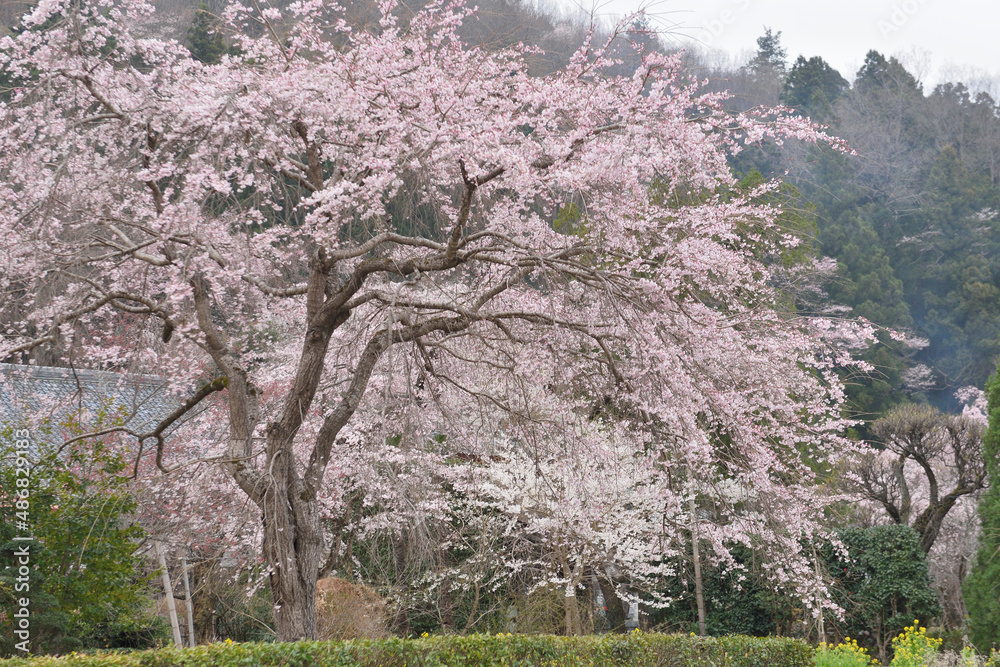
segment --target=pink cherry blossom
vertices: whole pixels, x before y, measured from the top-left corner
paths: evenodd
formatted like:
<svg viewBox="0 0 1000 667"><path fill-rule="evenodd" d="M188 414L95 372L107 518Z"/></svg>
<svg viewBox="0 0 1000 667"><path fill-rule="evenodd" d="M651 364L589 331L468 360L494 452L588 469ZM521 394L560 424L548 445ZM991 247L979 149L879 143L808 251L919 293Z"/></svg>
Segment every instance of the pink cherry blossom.
<svg viewBox="0 0 1000 667"><path fill-rule="evenodd" d="M679 76L680 57L646 52L632 76L608 75L619 33L600 44L593 34L563 69L545 77L529 76L524 45L490 52L463 44L456 29L474 13L460 2L434 2L411 17L385 1L377 28L351 28L333 3L299 2L279 11L233 4L224 16L238 52L211 66L196 62L180 43L149 37L142 24L154 10L142 0L87 3L45 0L25 20L32 28L0 40L0 66L14 90L0 108L0 288L17 300L19 318L0 335L0 359L47 346L95 368L157 374L187 411L182 429L134 434L130 445L151 498L149 519L183 543L257 543L269 575L279 639L314 636L315 579L344 530L391 531L408 522L493 516L494 529L527 536L534 553L495 554L499 571L536 562L540 585L558 585L572 598L586 573L615 567L651 593L686 545L692 519L711 558L735 566L728 549L739 542L757 548L775 582L812 605L824 603L806 551L825 503L811 488L814 468L847 452L836 369L871 332L864 326L785 313L764 257L798 242L776 226L777 211L759 201L768 188L740 194L726 156L763 137L839 143L782 109L728 116L719 94L704 94ZM350 498L360 498L365 511L347 517Z"/></svg>

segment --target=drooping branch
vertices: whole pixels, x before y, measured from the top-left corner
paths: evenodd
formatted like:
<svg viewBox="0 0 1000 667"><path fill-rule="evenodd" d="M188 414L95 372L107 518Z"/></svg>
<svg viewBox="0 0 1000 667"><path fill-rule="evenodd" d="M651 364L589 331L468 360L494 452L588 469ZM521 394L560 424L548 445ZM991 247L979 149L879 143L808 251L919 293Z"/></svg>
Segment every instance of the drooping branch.
<svg viewBox="0 0 1000 667"><path fill-rule="evenodd" d="M196 407L203 400L212 394L226 388L228 384L227 378L221 377L203 385L197 392L187 399L184 403L163 419L150 431L141 433L124 426L113 427L90 432L72 437L64 441L56 451L58 456L64 449L75 443L117 433L124 433L137 439L139 447L135 455L135 461L133 469L133 477L137 476L140 462L144 449L145 440L155 439L157 444L156 461L157 466L165 475L173 472L177 467L168 469L163 465L162 458L165 441L163 435L166 430Z"/></svg>
<svg viewBox="0 0 1000 667"><path fill-rule="evenodd" d="M47 343L55 343L58 339L58 330L62 325L73 321L87 314L96 312L109 303L117 297L110 295L103 295L88 304L79 307L54 319L48 334L31 340L8 349L6 354L11 355L32 350Z"/></svg>
<svg viewBox="0 0 1000 667"><path fill-rule="evenodd" d="M123 121L127 121L127 115L112 102L107 95L106 95L95 86L92 78L89 74L66 71L61 73L68 78L78 81L83 85L92 96L96 100L102 105L113 118Z"/></svg>
<svg viewBox="0 0 1000 667"><path fill-rule="evenodd" d="M168 428L193 409L203 400L213 393L221 391L228 386L228 378L220 377L204 385L183 404L162 420L157 425L151 432L142 435L139 439L140 448L136 458L136 465L135 472L138 472L138 460L141 456L144 443L146 439L155 439L157 448L156 457L156 466L165 474L171 472L164 467L162 460L164 443L163 433Z"/></svg>

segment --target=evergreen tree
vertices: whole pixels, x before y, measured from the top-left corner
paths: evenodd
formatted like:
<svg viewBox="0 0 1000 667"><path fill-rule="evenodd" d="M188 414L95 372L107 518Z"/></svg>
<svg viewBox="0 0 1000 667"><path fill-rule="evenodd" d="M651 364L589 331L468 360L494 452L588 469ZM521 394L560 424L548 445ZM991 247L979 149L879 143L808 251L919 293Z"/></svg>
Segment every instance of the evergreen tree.
<svg viewBox="0 0 1000 667"><path fill-rule="evenodd" d="M227 45L223 35L219 32L220 22L218 18L210 12L206 4L202 3L195 12L191 27L188 32L189 49L193 57L202 62L208 64L218 63L221 58L227 51Z"/></svg>
<svg viewBox="0 0 1000 667"><path fill-rule="evenodd" d="M1000 372L991 378L987 386L989 413L989 427L983 439L983 450L990 486L980 500L979 511L982 524L982 536L974 567L965 581L963 587L963 594L969 614L969 638L981 652L986 653L992 648L1000 648Z"/></svg>
<svg viewBox="0 0 1000 667"><path fill-rule="evenodd" d="M886 58L874 49L867 53L866 58L855 79L855 88L863 93L873 88L891 88L921 92L921 87L919 83L895 57Z"/></svg>
<svg viewBox="0 0 1000 667"><path fill-rule="evenodd" d="M807 59L800 55L792 66L786 78L781 97L782 103L798 109L807 115L818 120L829 121L834 117L833 106L849 87L848 82L822 58L817 56Z"/></svg>
<svg viewBox="0 0 1000 667"><path fill-rule="evenodd" d="M918 210L898 217L894 234L887 239L897 274L905 286L906 298L917 327L932 343L922 356L925 362L935 367L954 384L982 385L993 369L996 356L1000 351L1000 262L997 258L1000 230L991 220L984 220L980 212L991 209L996 198L985 191L984 175L969 172L952 146L945 146L926 167L926 176L921 179L922 201Z"/></svg>
<svg viewBox="0 0 1000 667"><path fill-rule="evenodd" d="M774 34L770 28L765 27L765 33L757 39L758 50L750 64L750 69L757 73L775 73L783 75L786 67L787 51L780 45L781 30Z"/></svg>
<svg viewBox="0 0 1000 667"><path fill-rule="evenodd" d="M919 81L896 60L871 51L851 88L820 59L797 59L785 80L782 101L835 126L834 132L844 138L860 155L846 157L813 148L799 153L800 160L791 169L796 187L817 206L819 253L837 259L841 270L828 287L830 300L878 324L909 332L930 343L924 348L893 345L880 351L877 378L850 385L851 399L859 415L872 419L909 393L928 392L913 400L930 400L943 409L951 410L953 386L984 384L1000 350L1000 191L995 185L1000 163L1000 124L989 96L974 97L960 84L939 86L931 97L924 97ZM904 371L921 365L928 369L918 386L910 381L918 376ZM829 107L824 98L835 96Z"/></svg>

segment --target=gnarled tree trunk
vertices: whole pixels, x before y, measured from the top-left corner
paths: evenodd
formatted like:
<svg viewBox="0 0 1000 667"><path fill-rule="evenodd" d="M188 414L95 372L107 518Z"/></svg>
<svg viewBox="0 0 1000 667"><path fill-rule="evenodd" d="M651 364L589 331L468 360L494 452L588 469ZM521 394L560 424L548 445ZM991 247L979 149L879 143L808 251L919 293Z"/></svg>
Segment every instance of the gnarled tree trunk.
<svg viewBox="0 0 1000 667"><path fill-rule="evenodd" d="M287 478L289 471L285 470L280 474L276 473L274 481L264 494L262 506L264 531L263 550L265 561L271 569L269 578L273 604L276 635L282 641L313 639L317 636L315 605L318 573L323 563L324 543L317 502L306 494L294 492L303 486L300 480Z"/></svg>

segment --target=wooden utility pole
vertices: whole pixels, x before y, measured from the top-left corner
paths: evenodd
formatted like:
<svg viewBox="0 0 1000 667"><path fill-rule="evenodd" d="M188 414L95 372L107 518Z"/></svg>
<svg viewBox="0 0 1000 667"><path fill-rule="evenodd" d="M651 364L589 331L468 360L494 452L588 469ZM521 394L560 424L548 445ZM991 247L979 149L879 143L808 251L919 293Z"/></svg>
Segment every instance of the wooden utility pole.
<svg viewBox="0 0 1000 667"><path fill-rule="evenodd" d="M167 608L170 620L174 642L178 646L183 646L173 592L165 557L164 553L159 542L154 540L154 548L158 559L161 572L161 580L165 592Z"/></svg>
<svg viewBox="0 0 1000 667"><path fill-rule="evenodd" d="M196 646L195 638L193 614L193 605L189 580L187 560L185 556L181 558L182 566L182 573L185 592L185 599L187 620L188 636L188 647L194 647Z"/></svg>
<svg viewBox="0 0 1000 667"><path fill-rule="evenodd" d="M692 525L692 552L694 568L695 586L695 592L698 616L699 636L706 636L705 612L700 561L700 552L697 513L694 495L692 494L689 501Z"/></svg>

